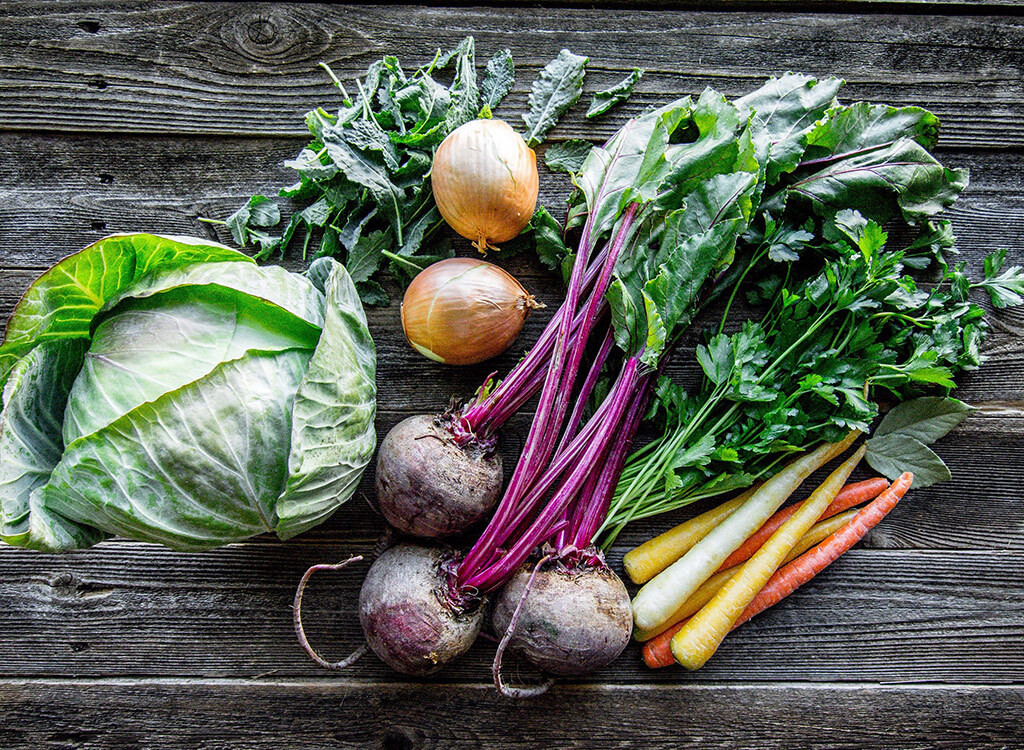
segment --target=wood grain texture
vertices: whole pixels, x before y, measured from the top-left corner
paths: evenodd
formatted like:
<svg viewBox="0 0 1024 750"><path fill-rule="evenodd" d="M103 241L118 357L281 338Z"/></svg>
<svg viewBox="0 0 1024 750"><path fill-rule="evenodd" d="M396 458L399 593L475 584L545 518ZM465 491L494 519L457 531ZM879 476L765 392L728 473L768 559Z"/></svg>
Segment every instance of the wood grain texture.
<svg viewBox="0 0 1024 750"><path fill-rule="evenodd" d="M192 556L122 539L62 557L0 547L0 742L5 748L456 748L467 747L1018 748L1024 715L1024 503L1024 311L994 313L986 367L964 379L958 394L980 410L935 447L953 469L953 481L910 494L862 544L786 601L736 632L701 673L644 669L635 644L609 669L529 703L501 701L488 684L493 645L484 640L433 680L405 681L370 655L349 672L331 676L312 665L294 642L290 606L296 582L307 565L370 550L383 524L371 507L372 470L355 497L327 523L285 544L267 537ZM517 0L498 8L93 2L10 2L0 7L0 321L42 267L110 232L146 230L216 236L197 216L223 217L254 191L270 194L292 177L281 164L303 144L302 112L336 97L315 63L323 59L348 80L387 50L417 62L470 32L478 39L479 59L509 45L517 55L517 85L500 115L517 121L535 72L564 45L592 56L586 90L600 89L637 64L650 70L633 101L592 124L571 116L552 136L600 139L642 108L711 85L733 96L786 69L839 73L850 81L845 97L930 107L944 120L942 160L972 169L972 186L951 213L964 260L976 270L987 252L1006 245L1014 262L1024 261L1024 25L1007 2L950 0L937 7L887 0L726 1L711 11L704 0L618 1L537 3ZM444 368L414 354L400 334L398 305L367 311L379 351L380 435L408 414L441 410L451 395L467 397L492 368L504 373L536 338L553 309L534 314L513 351L489 364L467 368ZM354 607L362 570L314 579L307 600L307 631L328 655L341 654L360 640ZM559 283L524 256L499 261L549 304L560 299ZM618 570L624 550L710 503L628 529L608 558ZM529 407L504 430L500 451L512 466L528 427ZM680 382L694 382L693 333L668 370ZM557 207L566 195L566 178L543 175L542 203ZM510 661L510 676L530 680L532 670Z"/></svg>
<svg viewBox="0 0 1024 750"><path fill-rule="evenodd" d="M735 685L559 688L532 702L509 702L483 686L458 686L426 692L410 685L367 686L334 680L254 682L197 680L185 682L0 682L0 716L5 726L5 743L12 748L73 747L83 750L151 749L210 750L228 747L247 750L304 750L324 748L380 748L388 750L487 748L699 748L703 749L864 748L915 750L1000 750L1018 746L1021 691L1003 687L949 687L918 685L902 688L870 686L739 686Z"/></svg>
<svg viewBox="0 0 1024 750"><path fill-rule="evenodd" d="M65 136L0 133L0 153L12 155L0 162L0 268L43 268L88 243L113 232L147 230L215 237L230 244L230 235L221 228L198 221L198 217L224 219L255 192L274 196L279 188L294 182L296 174L282 163L295 156L306 141L293 139ZM999 247L1024 248L1024 152L971 152L939 148L938 155L948 166L969 168L972 183L949 212L963 257L977 270L985 254ZM567 175L549 173L541 160L541 204L561 215L570 186ZM494 253L490 259L506 266L513 274L550 277L526 254L508 260ZM298 270L305 266L296 251L283 261L287 267ZM462 252L470 252L468 241L457 243ZM284 213L287 217L289 202L281 198Z"/></svg>
<svg viewBox="0 0 1024 750"><path fill-rule="evenodd" d="M945 120L949 144L988 148L1024 145L1023 23L1014 17L883 15L803 15L781 12L719 14L692 10L660 11L517 8L515 14L499 8L372 7L268 4L108 3L54 6L36 2L12 2L0 10L0 128L18 130L105 130L121 132L290 135L302 133L301 115L314 103L332 103L334 90L316 63L327 61L343 80L351 80L384 51L400 50L408 65L428 61L438 46L449 47L470 32L477 38L480 60L507 46L516 48L517 83L502 116L517 120L534 74L564 46L586 52L592 61L587 90L602 88L639 63L649 74L623 111L630 115L680 92L694 93L711 84L731 96L750 90L768 74L794 70L841 75L849 81L847 97L926 106ZM553 134L557 139L581 134L584 122L578 112ZM588 124L586 132L602 138L614 132L614 118L601 118Z"/></svg>
<svg viewBox="0 0 1024 750"><path fill-rule="evenodd" d="M324 673L300 651L291 626L291 604L298 578L309 565L372 553L373 541L341 542L302 538L286 544L263 540L194 556L124 540L108 542L87 553L56 556L4 549L0 603L4 636L0 641L0 659L5 677L198 676L210 677L313 676ZM586 678L587 683L681 683L812 681L992 683L1024 682L1024 664L1016 657L1024 631L1024 553L1007 551L907 552L855 550L781 604L732 634L705 668L690 675L676 668L653 671L641 665L638 644L632 644L613 667ZM361 640L355 605L366 564L362 562L346 572L318 574L305 596L304 619L308 636L327 656L348 653ZM489 682L494 644L481 638L467 655L423 682ZM339 677L364 681L393 681L399 677L371 654ZM510 658L506 664L512 678L529 679L534 671ZM611 562L618 567L619 550Z"/></svg>

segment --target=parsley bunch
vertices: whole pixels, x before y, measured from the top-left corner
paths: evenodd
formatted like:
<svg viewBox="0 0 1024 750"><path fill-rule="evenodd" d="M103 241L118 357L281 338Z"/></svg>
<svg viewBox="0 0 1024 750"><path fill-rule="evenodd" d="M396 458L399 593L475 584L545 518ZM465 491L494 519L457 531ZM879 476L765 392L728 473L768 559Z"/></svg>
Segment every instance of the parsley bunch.
<svg viewBox="0 0 1024 750"><path fill-rule="evenodd" d="M836 442L852 429L867 432L879 412L872 394L900 401L920 395L929 388L953 389L957 373L979 367L982 360L980 348L987 328L982 307L968 298L971 288L988 289L997 305L1024 284L1022 269L1012 268L1000 275L1004 252L995 253L986 261L987 278L974 284L966 280L963 267L942 264L941 281L922 286L904 269L921 264L917 246L903 250L886 249L887 235L878 224L850 210L840 212L821 236L768 221L763 239L748 265L768 272L746 290L747 301L762 312L759 319L738 321L731 296L716 330L695 351L704 376L699 389L692 394L663 376L659 381L656 400L649 417L664 425L664 435L633 455L623 473L606 527L611 537L630 520L660 513L767 478L789 454L808 450L823 442ZM786 263L772 263L770 256L782 244L786 249Z"/></svg>

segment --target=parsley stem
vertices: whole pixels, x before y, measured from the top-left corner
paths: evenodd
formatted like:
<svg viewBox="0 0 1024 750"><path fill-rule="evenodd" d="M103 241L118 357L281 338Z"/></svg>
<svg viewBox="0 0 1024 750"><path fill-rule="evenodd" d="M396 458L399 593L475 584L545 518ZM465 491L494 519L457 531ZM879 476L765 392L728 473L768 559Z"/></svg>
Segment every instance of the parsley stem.
<svg viewBox="0 0 1024 750"><path fill-rule="evenodd" d="M737 293L751 269L760 261L767 247L766 241L755 253L742 273L735 283L728 299L717 330L718 335L722 333L733 302Z"/></svg>

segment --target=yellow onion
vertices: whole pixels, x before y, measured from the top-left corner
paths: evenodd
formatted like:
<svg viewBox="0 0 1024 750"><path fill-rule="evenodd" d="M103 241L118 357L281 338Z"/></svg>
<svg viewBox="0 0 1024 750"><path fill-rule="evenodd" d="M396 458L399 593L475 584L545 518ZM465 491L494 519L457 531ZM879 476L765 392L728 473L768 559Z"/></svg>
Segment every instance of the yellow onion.
<svg viewBox="0 0 1024 750"><path fill-rule="evenodd" d="M531 310L542 306L506 271L490 263L472 258L451 258L431 265L418 274L407 289L401 308L403 329L411 345L424 356L439 362L455 365L474 364L498 355L507 349L519 333Z"/></svg>
<svg viewBox="0 0 1024 750"><path fill-rule="evenodd" d="M534 212L538 195L538 176L535 153L508 124L500 120L475 120L461 126L448 135L437 149L432 166L432 187L436 203L442 216L457 233L473 241L474 245L483 253L491 245L513 239L524 229Z"/></svg>

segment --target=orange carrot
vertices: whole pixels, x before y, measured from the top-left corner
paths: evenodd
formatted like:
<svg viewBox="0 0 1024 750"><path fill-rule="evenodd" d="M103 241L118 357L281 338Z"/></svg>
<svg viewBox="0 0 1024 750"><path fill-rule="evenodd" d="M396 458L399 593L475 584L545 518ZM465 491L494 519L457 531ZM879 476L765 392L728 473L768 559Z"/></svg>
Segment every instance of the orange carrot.
<svg viewBox="0 0 1024 750"><path fill-rule="evenodd" d="M654 631L646 631L638 627L634 627L633 636L638 641L649 641L697 612L711 600L717 592L738 570L739 565L729 569L715 573L661 626ZM858 513L854 508L825 520L820 521L802 537L786 557L783 564L794 560L844 526ZM678 627L671 632L678 632Z"/></svg>
<svg viewBox="0 0 1024 750"><path fill-rule="evenodd" d="M642 649L642 656L647 667L654 669L670 666L676 663L671 650L671 641L674 636L685 624L689 618L677 623L654 638L646 642Z"/></svg>
<svg viewBox="0 0 1024 750"><path fill-rule="evenodd" d="M803 501L787 507L777 512L756 532L750 537L724 561L719 571L730 568L746 561L756 553L778 528L803 505ZM840 492L835 499L826 509L819 520L825 519L875 498L889 486L888 480L879 477L847 485Z"/></svg>
<svg viewBox="0 0 1024 750"><path fill-rule="evenodd" d="M902 475L885 492L855 515L850 522L835 532L813 549L794 560L777 571L746 609L733 627L734 629L777 602L808 581L856 543L890 511L909 488L914 476L909 472ZM665 667L675 662L670 646L672 638L685 624L687 620L682 620L644 644L642 657L649 668Z"/></svg>
<svg viewBox="0 0 1024 750"><path fill-rule="evenodd" d="M913 483L913 473L905 472L881 495L860 511L848 525L833 534L819 545L780 569L751 602L737 621L734 628L742 624L787 596L827 567L860 540L891 511Z"/></svg>
<svg viewBox="0 0 1024 750"><path fill-rule="evenodd" d="M818 520L824 511L842 489L850 475L866 452L866 446L862 445L816 489L807 500L730 579L702 609L690 618L681 630L672 638L671 649L676 661L691 671L699 669L709 660L751 602L783 563L790 551Z"/></svg>

